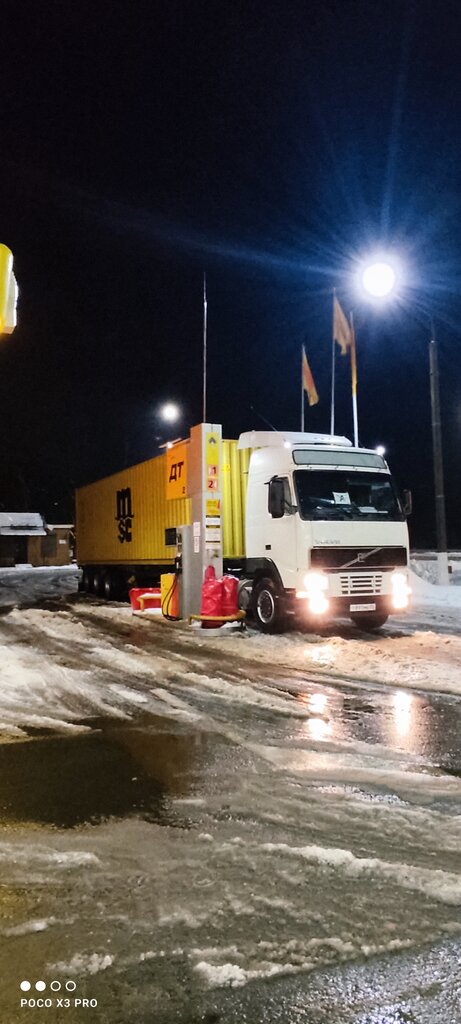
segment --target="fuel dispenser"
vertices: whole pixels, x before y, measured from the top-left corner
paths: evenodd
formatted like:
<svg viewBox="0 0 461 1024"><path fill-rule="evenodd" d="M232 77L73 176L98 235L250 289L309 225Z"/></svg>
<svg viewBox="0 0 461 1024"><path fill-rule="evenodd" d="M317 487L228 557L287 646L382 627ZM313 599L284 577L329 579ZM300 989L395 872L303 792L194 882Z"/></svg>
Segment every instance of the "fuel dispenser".
<svg viewBox="0 0 461 1024"><path fill-rule="evenodd" d="M175 619L187 619L190 615L197 614L200 609L202 578L202 560L200 550L194 539L194 525L186 525L176 528L176 543L175 572L162 575L161 579L162 611L165 617Z"/></svg>

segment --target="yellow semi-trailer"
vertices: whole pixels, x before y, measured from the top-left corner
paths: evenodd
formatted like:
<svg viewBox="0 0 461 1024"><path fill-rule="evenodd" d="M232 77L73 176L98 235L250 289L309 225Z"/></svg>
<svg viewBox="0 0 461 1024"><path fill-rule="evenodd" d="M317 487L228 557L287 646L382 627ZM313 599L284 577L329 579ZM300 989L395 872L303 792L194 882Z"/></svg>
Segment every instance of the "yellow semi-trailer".
<svg viewBox="0 0 461 1024"><path fill-rule="evenodd" d="M189 440L173 446L163 454L77 491L76 523L78 560L83 569L83 588L114 597L131 586L156 584L162 572L174 566L178 528L190 525L187 576L194 581L193 605L200 602L200 587L206 565L212 563L218 571L236 571L240 579L240 604L251 612L258 627L267 632L283 628L288 616L300 611L317 620L346 615L366 630L380 627L392 612L404 610L409 604L409 543L406 517L411 503L402 504L385 460L376 451L353 447L346 438L290 432L248 432L235 441L222 441L220 425L202 424L192 428Z"/></svg>
<svg viewBox="0 0 461 1024"><path fill-rule="evenodd" d="M191 499L188 495L187 467L191 459L202 457L197 451L197 440L193 438L173 445L162 454L78 489L76 493L76 539L78 564L82 567L82 589L112 599L125 597L129 586L157 585L162 573L173 570L176 556L176 529L192 523ZM226 562L244 559L244 517L250 451L238 451L238 442L222 440L221 444L220 465L222 497L215 498L215 489L209 492L207 512L218 512L218 516L207 516L214 522L220 519L219 531L222 527L222 554Z"/></svg>

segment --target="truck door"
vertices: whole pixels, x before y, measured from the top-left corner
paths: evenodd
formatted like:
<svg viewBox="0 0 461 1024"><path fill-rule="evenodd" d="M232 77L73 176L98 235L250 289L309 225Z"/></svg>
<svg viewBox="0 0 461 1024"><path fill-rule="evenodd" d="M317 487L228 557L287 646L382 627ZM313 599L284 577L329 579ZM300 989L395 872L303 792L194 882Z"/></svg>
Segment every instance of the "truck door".
<svg viewBox="0 0 461 1024"><path fill-rule="evenodd" d="M296 511L294 507L289 477L272 477L268 487L268 514L266 522L265 539L265 556L274 562L280 574L285 588L296 588L296 573L297 569L296 550Z"/></svg>

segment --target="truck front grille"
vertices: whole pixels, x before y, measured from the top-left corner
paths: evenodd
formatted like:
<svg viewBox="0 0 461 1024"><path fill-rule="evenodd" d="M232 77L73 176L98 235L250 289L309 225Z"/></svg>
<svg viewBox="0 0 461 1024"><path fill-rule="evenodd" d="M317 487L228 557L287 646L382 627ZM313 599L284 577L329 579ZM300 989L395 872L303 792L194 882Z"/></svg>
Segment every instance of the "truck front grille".
<svg viewBox="0 0 461 1024"><path fill-rule="evenodd" d="M355 573L353 574L340 574L340 583L341 595L346 596L369 595L376 595L382 593L383 573Z"/></svg>
<svg viewBox="0 0 461 1024"><path fill-rule="evenodd" d="M354 562L354 568L362 568L367 571L371 569L391 569L407 565L407 550L403 547L395 547L387 546L371 548L372 547L330 547L313 548L311 552L310 565L312 569L322 569L326 571L346 571Z"/></svg>

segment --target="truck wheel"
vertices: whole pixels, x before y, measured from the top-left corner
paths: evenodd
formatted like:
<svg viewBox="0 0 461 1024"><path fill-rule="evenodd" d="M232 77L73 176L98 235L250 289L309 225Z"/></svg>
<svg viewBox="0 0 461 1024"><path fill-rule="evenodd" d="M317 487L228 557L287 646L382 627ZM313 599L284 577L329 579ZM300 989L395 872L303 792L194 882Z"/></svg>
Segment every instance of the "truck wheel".
<svg viewBox="0 0 461 1024"><path fill-rule="evenodd" d="M253 592L253 598L252 602L255 621L259 629L264 632L269 633L282 632L284 625L284 617L281 606L280 591L272 579L265 578L258 581L255 585Z"/></svg>
<svg viewBox="0 0 461 1024"><path fill-rule="evenodd" d="M89 593L92 589L92 574L88 568L83 568L82 575L79 588L79 591Z"/></svg>
<svg viewBox="0 0 461 1024"><path fill-rule="evenodd" d="M389 616L383 613L370 613L368 614L363 614L351 615L351 620L361 629L368 632L371 632L378 629L385 624Z"/></svg>

